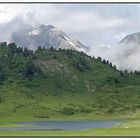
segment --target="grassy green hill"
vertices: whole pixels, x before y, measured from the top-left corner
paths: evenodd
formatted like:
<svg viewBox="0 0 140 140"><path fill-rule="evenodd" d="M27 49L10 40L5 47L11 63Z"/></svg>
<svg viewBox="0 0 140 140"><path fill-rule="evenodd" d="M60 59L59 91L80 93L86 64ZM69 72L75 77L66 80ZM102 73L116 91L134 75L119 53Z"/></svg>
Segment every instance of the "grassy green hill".
<svg viewBox="0 0 140 140"><path fill-rule="evenodd" d="M6 43L1 43L0 46L0 117L11 116L29 116L33 118L55 118L80 116L90 116L91 118L95 115L101 116L102 115L112 115L129 114L137 112L140 108L140 77L139 72L132 73L122 72L115 69L117 68L107 61L101 60L101 58L96 59L86 55L86 54L77 52L72 50L55 50L52 48L48 50L39 48L35 53L25 48L24 50L18 47L13 43L7 45Z"/></svg>

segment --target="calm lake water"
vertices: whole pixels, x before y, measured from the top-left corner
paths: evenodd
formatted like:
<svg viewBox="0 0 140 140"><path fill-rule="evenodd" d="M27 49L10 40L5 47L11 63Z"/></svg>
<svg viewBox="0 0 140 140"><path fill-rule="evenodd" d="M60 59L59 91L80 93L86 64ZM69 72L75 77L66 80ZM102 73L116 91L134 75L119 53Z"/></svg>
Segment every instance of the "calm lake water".
<svg viewBox="0 0 140 140"><path fill-rule="evenodd" d="M78 130L94 128L110 128L114 126L114 125L122 122L123 121L113 120L96 120L92 121L52 121L36 122L28 122L16 123L18 124L22 124L25 126L19 127L4 128L0 128L0 130Z"/></svg>

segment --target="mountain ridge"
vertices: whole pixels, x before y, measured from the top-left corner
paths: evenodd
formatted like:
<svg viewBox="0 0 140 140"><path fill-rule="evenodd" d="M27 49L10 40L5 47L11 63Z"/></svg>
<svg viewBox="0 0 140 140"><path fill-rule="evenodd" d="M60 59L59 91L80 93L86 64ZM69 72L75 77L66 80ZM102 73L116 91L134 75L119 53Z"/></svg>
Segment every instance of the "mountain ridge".
<svg viewBox="0 0 140 140"><path fill-rule="evenodd" d="M81 51L88 52L89 48L85 46L79 41L78 40L76 41L72 39L67 35L63 32L54 27L55 26L49 25L47 26L43 24L36 27L31 27L29 30L25 30L21 31L21 30L13 32L12 35L12 42L14 42L19 46L24 48L25 46L30 49L36 51L38 47L39 46L47 48L53 47L52 46L57 49L61 48L62 49L72 49L77 51Z"/></svg>

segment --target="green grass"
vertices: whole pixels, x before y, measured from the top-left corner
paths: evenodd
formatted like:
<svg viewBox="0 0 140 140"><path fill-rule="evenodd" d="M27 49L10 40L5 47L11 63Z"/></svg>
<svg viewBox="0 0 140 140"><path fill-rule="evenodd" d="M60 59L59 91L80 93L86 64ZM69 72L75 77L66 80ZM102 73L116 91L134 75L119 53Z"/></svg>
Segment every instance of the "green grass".
<svg viewBox="0 0 140 140"><path fill-rule="evenodd" d="M56 137L62 136L60 137L67 136L96 136L140 136L140 129L124 129L118 128L115 128L111 129L98 129L82 130L59 130L55 131L47 130L49 131L44 130L40 131L32 130L34 131L25 131L27 130L19 131L21 130L17 131L7 131L9 130L5 131L0 131L0 135L1 137L4 136L18 136L16 137L20 136L24 137L25 136L29 137L32 136L42 136L40 137L47 136L45 137L49 136L53 137L57 136Z"/></svg>
<svg viewBox="0 0 140 140"><path fill-rule="evenodd" d="M0 127L14 127L16 122L50 120L63 120L65 119L74 120L113 119L140 120L140 77L139 73L133 73L121 72L119 71L109 63L103 63L100 59L96 59L75 51L69 50L47 50L43 49L39 50L34 53L29 50L19 50L15 44L5 45L7 44L0 44ZM5 131L0 131L0 135L6 136L11 135L46 135L88 135L122 135L132 135L135 133L137 136L140 131L135 129L140 125L138 122L136 127L133 123L129 122L129 124L123 124L115 128L109 129L97 129L73 131L32 131L18 131L20 132L12 131L11 132ZM134 126L127 129L123 128L123 126L127 125ZM38 119L42 116L48 117L46 119ZM133 129L134 131L129 133Z"/></svg>
<svg viewBox="0 0 140 140"><path fill-rule="evenodd" d="M140 78L139 75L126 73L122 73L118 71L108 63L104 64L103 62L98 59L92 58L82 53L70 50L46 50L44 49L36 51L34 54L28 50L24 51L17 48L15 44L1 44L0 47L0 110L0 116L12 115L19 116L40 116L42 115L50 117L54 116L58 117L62 117L69 114L74 114L75 116L83 114L89 114L89 113L100 116L105 115L113 114L114 116L117 115L128 114L128 112L133 113L140 109L140 90L139 86L140 82Z"/></svg>

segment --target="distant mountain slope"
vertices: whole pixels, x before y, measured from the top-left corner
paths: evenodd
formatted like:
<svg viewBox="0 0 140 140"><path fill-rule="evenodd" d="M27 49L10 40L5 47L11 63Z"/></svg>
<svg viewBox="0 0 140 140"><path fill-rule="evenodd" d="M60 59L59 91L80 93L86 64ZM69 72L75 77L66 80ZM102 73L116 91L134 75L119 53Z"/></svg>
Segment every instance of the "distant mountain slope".
<svg viewBox="0 0 140 140"><path fill-rule="evenodd" d="M136 33L135 33L128 35L121 40L120 43L127 44L127 45L131 43L132 44L133 43L138 45L139 43L140 45L140 32Z"/></svg>
<svg viewBox="0 0 140 140"><path fill-rule="evenodd" d="M38 47L39 46L47 48L53 47L52 46L57 49L61 48L62 49L72 49L77 51L81 51L88 52L89 48L85 46L77 40L74 40L72 39L63 32L54 27L55 26L50 25L46 26L45 25L41 25L35 28L33 27L29 28L25 28L25 30L18 30L12 33L12 41L16 43L19 46L24 48L25 47L30 48L28 49L36 50Z"/></svg>
<svg viewBox="0 0 140 140"><path fill-rule="evenodd" d="M127 35L119 42L111 46L110 48L106 47L102 48L104 47L95 48L95 52L94 55L97 56L97 55L105 59L110 61L111 62L115 65L116 65L117 69L125 71L126 70L130 72L133 71L139 71L140 69L140 32L136 33L135 33L128 35ZM94 53L94 49L93 47L93 51Z"/></svg>

